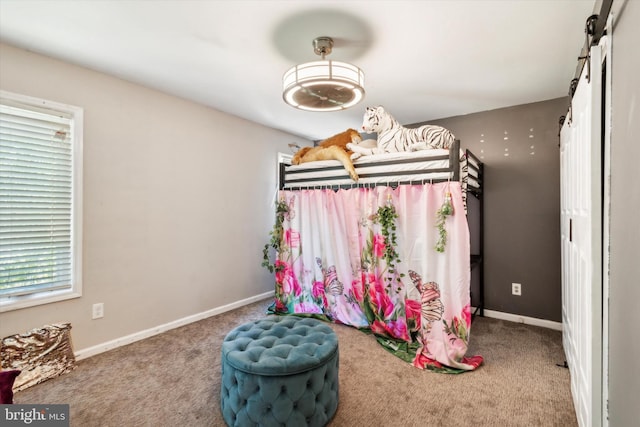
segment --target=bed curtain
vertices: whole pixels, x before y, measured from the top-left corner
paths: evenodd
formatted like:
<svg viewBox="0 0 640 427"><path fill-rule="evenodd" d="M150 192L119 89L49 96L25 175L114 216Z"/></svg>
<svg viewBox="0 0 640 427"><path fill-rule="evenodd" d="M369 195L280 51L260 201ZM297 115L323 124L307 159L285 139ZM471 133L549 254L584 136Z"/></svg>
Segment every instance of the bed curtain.
<svg viewBox="0 0 640 427"><path fill-rule="evenodd" d="M356 327L373 334L386 349L419 368L453 373L473 370L483 362L481 356L466 356L471 324L470 293L470 256L469 231L464 209L460 182L445 182L434 184L346 189L280 190L276 224L272 233L275 240L276 255L273 265L276 280L275 301L269 311L278 314L297 314L318 316L327 320Z"/></svg>

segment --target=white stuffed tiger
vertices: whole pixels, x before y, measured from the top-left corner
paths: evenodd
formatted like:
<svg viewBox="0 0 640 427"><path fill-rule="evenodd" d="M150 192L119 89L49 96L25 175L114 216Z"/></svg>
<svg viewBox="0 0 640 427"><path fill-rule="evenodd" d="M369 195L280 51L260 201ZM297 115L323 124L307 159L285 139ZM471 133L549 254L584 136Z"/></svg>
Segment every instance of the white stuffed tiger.
<svg viewBox="0 0 640 427"><path fill-rule="evenodd" d="M405 128L381 106L367 107L364 115L362 129L367 133L377 132L377 147L372 149L360 147L354 144L347 144L347 149L353 151L352 159L365 155L380 154L394 152L413 151L429 149L448 149L453 142L455 138L452 132L440 126L432 125L426 125L416 128Z"/></svg>

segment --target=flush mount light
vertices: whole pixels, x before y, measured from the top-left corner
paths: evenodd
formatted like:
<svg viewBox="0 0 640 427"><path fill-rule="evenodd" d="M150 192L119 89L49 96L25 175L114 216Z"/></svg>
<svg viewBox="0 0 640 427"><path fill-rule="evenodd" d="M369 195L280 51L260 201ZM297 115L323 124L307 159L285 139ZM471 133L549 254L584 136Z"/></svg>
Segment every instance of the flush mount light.
<svg viewBox="0 0 640 427"><path fill-rule="evenodd" d="M325 60L325 56L331 53L334 41L329 37L319 37L313 40L314 52L321 56L322 60L300 64L293 67L284 74L283 81L283 98L287 104L299 109L310 111L336 111L346 109L360 102L364 96L364 72L358 67L348 63L329 60Z"/></svg>

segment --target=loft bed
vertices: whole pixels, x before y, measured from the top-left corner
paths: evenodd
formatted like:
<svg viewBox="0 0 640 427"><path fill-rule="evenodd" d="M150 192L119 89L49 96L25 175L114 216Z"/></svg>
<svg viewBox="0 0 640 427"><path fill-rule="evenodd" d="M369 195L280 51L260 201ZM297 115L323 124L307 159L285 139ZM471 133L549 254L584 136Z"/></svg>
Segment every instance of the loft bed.
<svg viewBox="0 0 640 427"><path fill-rule="evenodd" d="M341 206L333 199L325 200L312 209L301 200L311 194L328 196L341 190L364 189L376 194L347 197L367 197L366 215L360 212L361 217L374 217L371 206L382 209L384 203L398 205L399 229L403 228L402 207L399 202L423 188L454 196L454 212L464 212L464 216L452 215L461 224L460 234L468 232L460 247L467 260L456 268L466 271L469 285L466 289L468 313L457 317L468 317L469 326L473 317L484 314L483 247L483 163L469 150L460 150L460 140L455 140L449 150L434 149L410 152L363 156L353 162L359 177L358 183L352 180L340 162L334 159L293 165L281 163L279 173L279 200L283 202L279 218L282 229L281 247L277 257L282 269L276 272L276 300L270 311L279 314L314 314L324 316L329 320L371 330L381 344L418 367L443 371L470 370L469 359L460 355L433 362L427 348L427 338L416 336L415 330L409 334L411 339L406 345L384 339L384 334L394 334L387 323L385 332L368 307L363 308L362 318L342 318L341 303L352 308L357 306L356 302L369 301L375 309L382 303L372 302L374 284L362 279L364 292L349 289L348 283L359 282L361 272L378 262L369 259L376 247L373 236L380 228L369 229L370 240L361 244L359 253L351 248L337 250L333 243L328 244L334 252L322 256L309 255L329 236L344 233L352 241L362 234L362 218L352 230L349 225L322 231L320 235L311 236L315 231L297 232L314 223L319 227L327 222L326 215L350 210L353 200ZM406 285L406 294L402 294L408 304L411 292L416 292L410 281L420 293L413 301L421 301L422 327L430 332L445 328L451 343L464 334L468 339L468 330L453 332L454 319L440 320L444 328L435 328L434 318L446 312L444 301L446 291L436 283L434 290L426 289L434 282L422 283L435 267L429 264L420 275L411 269L394 279ZM408 249L400 248L398 262L404 257L413 257L430 263L442 255L429 256L429 249L421 238ZM406 327L412 325L408 305L399 310L407 314ZM317 283L323 283L322 299L316 293ZM447 274L463 274L446 264ZM434 228L430 224L424 233L430 237ZM392 260L384 272L393 271ZM314 288L306 297L305 286ZM433 216L432 208L422 216ZM446 251L456 252L453 243ZM302 241L309 245L303 252ZM452 258L452 266L460 261ZM301 213L309 218L299 218ZM344 244L351 247L353 242Z"/></svg>
<svg viewBox="0 0 640 427"><path fill-rule="evenodd" d="M325 160L293 165L280 163L280 189L303 189L315 187L332 188L352 188L358 185L388 185L392 186L449 181L461 181L468 184L468 191L479 197L482 190L482 162L468 150L460 151L460 140L455 140L450 149L436 149L362 156L353 162L360 179L357 183L351 179L340 162L333 160Z"/></svg>
<svg viewBox="0 0 640 427"><path fill-rule="evenodd" d="M460 181L463 189L463 200L470 228L472 287L476 291L477 298L473 298L474 315L484 316L484 281L483 250L484 242L483 217L484 213L483 196L483 162L469 150L460 150L460 140L456 139L449 150L440 149L398 153L390 153L360 157L353 162L360 179L357 183L351 179L341 163L335 160L325 160L293 165L283 162L279 164L279 190L293 190L319 188L344 189L365 186L387 185L393 187L400 185L407 185L451 181ZM469 195L473 196L470 201Z"/></svg>

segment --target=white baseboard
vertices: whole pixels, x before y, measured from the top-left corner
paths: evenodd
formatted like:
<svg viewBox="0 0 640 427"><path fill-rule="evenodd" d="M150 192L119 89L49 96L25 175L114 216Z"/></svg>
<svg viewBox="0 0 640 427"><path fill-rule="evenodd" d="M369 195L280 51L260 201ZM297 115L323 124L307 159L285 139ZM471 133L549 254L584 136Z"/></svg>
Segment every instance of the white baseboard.
<svg viewBox="0 0 640 427"><path fill-rule="evenodd" d="M120 347L176 328L213 316L262 300L274 295L274 291L270 291L265 293L248 298L186 317L161 325L141 331L100 344L73 352L77 361L96 355L100 353Z"/></svg>
<svg viewBox="0 0 640 427"><path fill-rule="evenodd" d="M555 330L562 331L562 323L548 320L514 314L491 310L484 309L484 316L486 317L504 320L513 322L518 323L522 323L535 326L543 327ZM476 307L472 307L471 311L474 312L475 308Z"/></svg>
<svg viewBox="0 0 640 427"><path fill-rule="evenodd" d="M274 296L274 291L271 291L241 300L199 313L192 315L161 325L138 332L74 352L76 360L81 360L146 338L213 316ZM562 323L548 320L484 309L484 316L518 323L522 323L562 331ZM471 307L472 314L475 310L475 307Z"/></svg>

